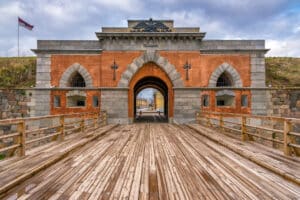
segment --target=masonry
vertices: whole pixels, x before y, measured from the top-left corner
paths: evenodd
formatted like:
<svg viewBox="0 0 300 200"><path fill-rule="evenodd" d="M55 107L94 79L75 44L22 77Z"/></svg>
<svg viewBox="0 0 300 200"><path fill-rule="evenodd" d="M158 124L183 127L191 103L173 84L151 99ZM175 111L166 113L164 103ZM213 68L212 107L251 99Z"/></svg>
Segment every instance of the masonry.
<svg viewBox="0 0 300 200"><path fill-rule="evenodd" d="M201 110L218 111L228 111L237 113L258 114L267 114L267 103L265 87L265 67L264 56L266 52L264 40L205 40L205 32L201 32L199 27L174 27L174 20L128 20L128 27L102 27L102 32L96 32L97 40L38 40L36 49L32 50L37 54L37 75L36 86L37 92L33 96L36 109L32 114L33 116L52 114L106 110L108 114L108 120L112 123L133 123L136 113L134 104L136 96L136 92L145 87L152 87L160 89L164 93L164 97L167 101L165 112L170 122L185 123L193 120L195 112Z"/></svg>

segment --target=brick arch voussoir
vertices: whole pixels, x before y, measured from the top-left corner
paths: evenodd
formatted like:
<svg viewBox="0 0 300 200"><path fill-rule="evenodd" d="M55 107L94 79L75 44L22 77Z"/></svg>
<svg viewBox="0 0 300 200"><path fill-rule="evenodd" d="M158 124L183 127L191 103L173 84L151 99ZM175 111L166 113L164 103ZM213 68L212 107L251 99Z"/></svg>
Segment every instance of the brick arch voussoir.
<svg viewBox="0 0 300 200"><path fill-rule="evenodd" d="M63 74L61 78L59 83L59 87L68 87L68 82L71 76L74 72L78 72L83 78L86 84L86 87L93 87L93 82L92 78L90 74L85 67L84 67L78 63L74 63L70 67L69 66Z"/></svg>
<svg viewBox="0 0 300 200"><path fill-rule="evenodd" d="M159 55L157 52L153 51L146 51L144 54L137 58L130 64L128 66L126 70L122 75L120 80L118 84L118 87L128 87L130 82L130 81L136 72L145 64L149 62L152 62L156 64L163 69L170 79L172 83L173 87L182 87L184 86L180 73L176 70L175 66L170 63L167 59Z"/></svg>
<svg viewBox="0 0 300 200"><path fill-rule="evenodd" d="M217 83L217 81L219 77L223 72L227 72L231 77L233 81L233 86L236 87L242 87L242 81L240 76L236 69L234 67L227 63L223 63L218 67L217 68L211 75L209 81L209 87L216 87Z"/></svg>

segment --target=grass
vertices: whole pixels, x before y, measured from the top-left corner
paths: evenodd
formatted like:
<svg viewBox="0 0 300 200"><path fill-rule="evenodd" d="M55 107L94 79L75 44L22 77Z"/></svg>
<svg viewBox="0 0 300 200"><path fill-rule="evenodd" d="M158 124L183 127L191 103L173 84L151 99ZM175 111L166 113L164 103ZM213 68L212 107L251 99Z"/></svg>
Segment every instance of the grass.
<svg viewBox="0 0 300 200"><path fill-rule="evenodd" d="M15 87L20 88L24 88L34 86L35 82L36 62L36 57L0 57L0 87L3 88L11 88Z"/></svg>
<svg viewBox="0 0 300 200"><path fill-rule="evenodd" d="M267 57L265 61L266 61L266 83L267 85L271 84L273 86L300 86L300 58L282 57Z"/></svg>
<svg viewBox="0 0 300 200"><path fill-rule="evenodd" d="M5 157L5 155L1 154L0 155L0 160L3 160Z"/></svg>

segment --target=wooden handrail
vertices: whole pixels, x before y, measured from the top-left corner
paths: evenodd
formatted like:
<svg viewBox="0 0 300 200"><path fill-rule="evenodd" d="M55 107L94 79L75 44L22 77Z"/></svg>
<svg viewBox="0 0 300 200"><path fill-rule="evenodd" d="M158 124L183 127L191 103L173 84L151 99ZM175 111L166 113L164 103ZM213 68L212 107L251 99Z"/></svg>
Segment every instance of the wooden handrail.
<svg viewBox="0 0 300 200"><path fill-rule="evenodd" d="M107 115L105 111L99 112L77 113L58 115L53 115L37 117L21 118L12 119L0 120L0 125L17 125L17 132L4 135L0 135L0 140L8 138L13 138L15 143L5 148L0 148L0 153L10 151L18 148L20 157L25 155L26 145L36 142L44 140L57 136L59 136L55 138L64 141L66 132L71 132L78 128L82 133L86 130L95 130L101 126L106 125L107 119ZM51 126L29 130L26 130L26 123L33 120L43 120L45 119L53 119L54 125L52 123ZM48 135L29 140L26 137L26 135L35 132L44 132L51 129L56 129L55 133L51 133ZM75 117L81 118L80 120L76 120L69 123L65 123L66 118L73 118ZM67 125L71 125L72 129L67 129ZM58 123L56 118L59 118Z"/></svg>
<svg viewBox="0 0 300 200"><path fill-rule="evenodd" d="M236 131L236 132L240 131L241 135L241 141L253 140L252 136L277 143L283 145L283 151L285 155L290 155L295 154L296 156L300 155L300 151L299 149L300 145L296 143L295 137L300 137L300 133L294 132L292 130L293 125L300 123L300 118L288 118L273 116L265 116L244 114L228 113L210 112L206 111L196 112L196 121L200 123L202 118L204 119L205 125L212 127L212 121L214 126L216 126L222 130L227 129ZM273 127L275 121L279 122L283 127L283 129L277 129L266 127L262 125L254 125L247 123L248 119L262 120L271 121L267 122ZM257 134L258 130L262 131L282 134L283 139L278 139L270 138ZM230 118L237 118L236 122L233 122L223 119L227 117ZM235 127L240 125L240 130ZM232 127L227 125L232 124ZM216 119L219 122L215 122Z"/></svg>

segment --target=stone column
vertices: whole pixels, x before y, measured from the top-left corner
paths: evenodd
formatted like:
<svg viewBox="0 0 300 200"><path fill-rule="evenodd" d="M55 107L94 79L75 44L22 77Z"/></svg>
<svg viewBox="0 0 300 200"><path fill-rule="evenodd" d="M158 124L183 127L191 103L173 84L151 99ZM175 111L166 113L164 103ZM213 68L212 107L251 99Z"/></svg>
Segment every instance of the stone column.
<svg viewBox="0 0 300 200"><path fill-rule="evenodd" d="M252 54L251 55L251 87L256 88L262 88L266 87L265 84L265 60L264 53L254 53ZM251 109L251 113L255 115L266 115L267 113L267 101L268 101L267 97L266 90L252 90L251 93L252 97L251 102L252 102Z"/></svg>
<svg viewBox="0 0 300 200"><path fill-rule="evenodd" d="M196 111L200 111L200 102L201 104L200 96L200 89L186 88L177 88L179 89L174 89L174 123L187 123L194 122L195 120L195 113Z"/></svg>
<svg viewBox="0 0 300 200"><path fill-rule="evenodd" d="M111 124L127 124L129 123L128 112L128 89L126 88L113 88L109 89L102 89L101 92L101 110L103 110L107 111L107 115L108 123Z"/></svg>

